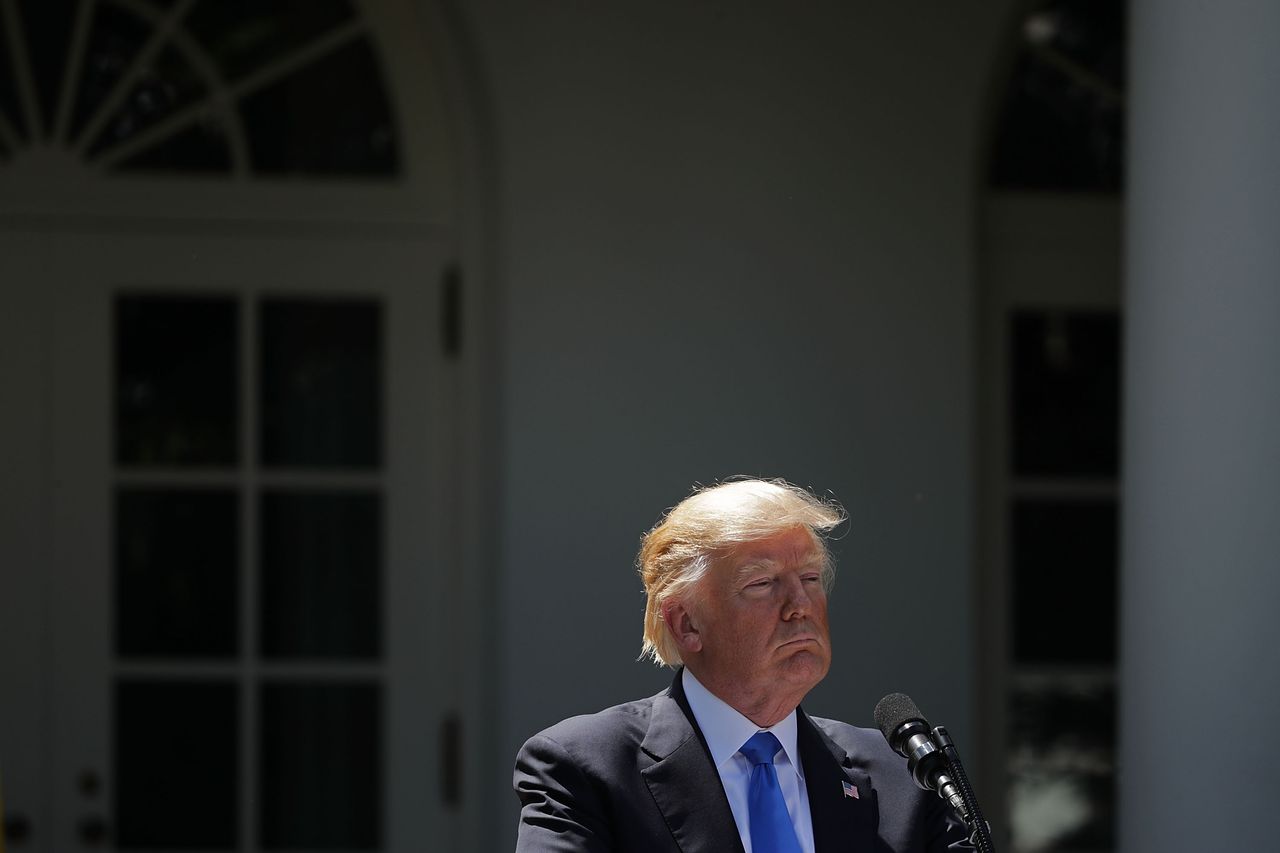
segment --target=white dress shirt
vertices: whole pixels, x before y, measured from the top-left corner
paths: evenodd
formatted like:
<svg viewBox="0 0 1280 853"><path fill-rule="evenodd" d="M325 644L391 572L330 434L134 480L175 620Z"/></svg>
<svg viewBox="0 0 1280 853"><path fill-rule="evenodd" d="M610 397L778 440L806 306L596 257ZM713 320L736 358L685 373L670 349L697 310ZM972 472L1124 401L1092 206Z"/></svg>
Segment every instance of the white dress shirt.
<svg viewBox="0 0 1280 853"><path fill-rule="evenodd" d="M801 849L805 853L814 853L813 831L807 790L797 749L797 712L793 712L772 727L762 729L704 687L686 668L682 674L682 684L696 721L708 745L713 762L718 772L746 853L753 853L749 830L748 785L753 765L739 750L750 737L760 731L771 731L783 747L774 760L777 778Z"/></svg>

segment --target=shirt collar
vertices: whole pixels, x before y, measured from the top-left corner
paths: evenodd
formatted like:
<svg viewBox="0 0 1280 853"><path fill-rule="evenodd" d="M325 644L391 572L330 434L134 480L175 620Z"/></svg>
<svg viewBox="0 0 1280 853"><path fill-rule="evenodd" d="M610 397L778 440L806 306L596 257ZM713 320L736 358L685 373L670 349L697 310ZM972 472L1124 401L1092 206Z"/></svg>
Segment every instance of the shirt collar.
<svg viewBox="0 0 1280 853"><path fill-rule="evenodd" d="M707 689L686 667L681 675L685 694L696 721L707 743L714 764L718 771L738 753L743 744L753 735L761 730L772 732L778 739L788 760L800 778L804 776L797 749L798 724L797 712L793 711L776 724L766 729L761 728Z"/></svg>

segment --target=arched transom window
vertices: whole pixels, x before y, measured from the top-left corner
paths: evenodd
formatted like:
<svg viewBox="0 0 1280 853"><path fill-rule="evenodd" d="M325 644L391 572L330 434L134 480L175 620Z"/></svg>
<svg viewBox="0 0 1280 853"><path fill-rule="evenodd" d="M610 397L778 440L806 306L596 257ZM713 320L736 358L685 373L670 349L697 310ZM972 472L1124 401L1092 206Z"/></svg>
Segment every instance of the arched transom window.
<svg viewBox="0 0 1280 853"><path fill-rule="evenodd" d="M343 0L2 0L0 20L0 168L20 166L24 157L57 155L103 175L166 174L220 176L244 179L295 177L373 181L395 180L402 168L402 145L377 50L357 4Z"/></svg>

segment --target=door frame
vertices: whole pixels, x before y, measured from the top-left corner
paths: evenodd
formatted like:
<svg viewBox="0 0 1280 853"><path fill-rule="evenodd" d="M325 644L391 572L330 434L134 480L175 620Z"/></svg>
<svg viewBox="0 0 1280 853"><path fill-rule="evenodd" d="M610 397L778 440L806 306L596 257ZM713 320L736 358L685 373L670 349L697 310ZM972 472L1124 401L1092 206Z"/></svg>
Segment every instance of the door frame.
<svg viewBox="0 0 1280 853"><path fill-rule="evenodd" d="M433 443L431 466L445 475L431 478L433 492L425 504L442 511L435 523L449 534L433 537L433 562L445 568L446 589L427 583L427 573L409 577L409 587L386 595L388 606L401 610L397 618L388 612L389 623L405 629L388 639L388 650L403 657L387 666L421 674L431 649L452 689L432 721L411 710L424 701L413 693L425 680L411 678L386 693L386 709L393 721L399 714L413 747L387 751L386 777L426 774L415 784L388 784L387 850L418 849L406 840L414 833L414 817L437 798L444 783L438 771L443 719L463 722L457 754L462 788L458 804L441 806L455 849L474 848L483 832L477 796L485 756L476 746L490 709L476 697L483 693L486 667L482 604L490 593L484 579L483 551L472 547L478 526L473 506L486 494L474 473L473 454L484 449L477 441L475 398L466 374L475 368L460 352L437 359L436 383L451 402L446 438ZM304 241L300 235L285 237L139 235L64 233L44 237L52 277L65 276L67 264L105 264L127 277L123 290L150 289L173 284L166 277L195 246L209 251L197 277L179 287L224 292L234 288L239 260L229 248L253 240L258 252L282 252L281 244L312 253L313 267L335 269L335 257L359 244L364 252L382 253L414 242L401 237L358 237L338 244L327 234L322 241ZM75 429L73 457L57 454L45 472L38 463L47 453L31 452L17 480L47 495L30 503L26 516L32 521L47 503L49 532L79 528L76 518L91 518L87 535L51 535L51 562L80 560L96 543L100 561L108 535L112 450L108 430L86 431L79 417ZM36 809L10 793L9 810L30 809L37 830L28 849L72 850L71 826L84 815L54 803L71 785L66 769L87 754L84 746L55 736L40 751L50 753L49 774L41 784L48 804ZM102 719L89 703L68 700L66 658L87 653L68 649L56 630L39 646L47 649L53 665L29 667L53 674L53 682L36 705L62 709L54 720L58 727ZM97 291L100 327L111 284L90 278L73 282L59 281L57 287L22 288L23 300L36 306L7 316L68 313L56 306ZM12 389L52 394L54 409L73 413L87 406L108 413L107 384L101 377L93 400L67 400L85 394L60 382L44 383L38 371ZM453 249L427 235L418 242L434 245L433 269L413 269L421 295L434 310L445 268L452 263ZM387 311L387 335L435 337L434 319ZM47 432L40 406L31 406L32 417L8 424L8 437L31 440ZM22 584L34 587L27 595L52 597L50 572L23 573ZM80 588L78 618L89 618L95 597L100 603L106 583L105 570L97 589ZM39 326L23 321L28 333L22 345L29 350L41 349ZM49 332L70 336L76 347L89 345L85 330L60 327ZM68 479L86 473L100 485L88 490L67 488ZM447 601L438 618L423 618L422 601ZM388 374L386 396L403 395L405 378ZM49 371L54 377L74 372L77 366L54 359ZM399 468L387 465L388 488L403 488L390 481L403 476ZM105 665L106 650L87 650L100 668ZM156 252L172 256L173 267L156 261ZM388 519L388 529L408 528L411 524ZM14 547L39 547L31 535ZM27 787L16 779L9 779L9 791ZM347 258L349 269L370 267ZM54 355L67 349L54 343L48 347ZM24 530L40 530L40 524L22 524ZM387 541L389 560L397 544ZM400 451L389 445L388 458ZM18 490L6 494L20 501ZM39 235L23 239L40 243Z"/></svg>

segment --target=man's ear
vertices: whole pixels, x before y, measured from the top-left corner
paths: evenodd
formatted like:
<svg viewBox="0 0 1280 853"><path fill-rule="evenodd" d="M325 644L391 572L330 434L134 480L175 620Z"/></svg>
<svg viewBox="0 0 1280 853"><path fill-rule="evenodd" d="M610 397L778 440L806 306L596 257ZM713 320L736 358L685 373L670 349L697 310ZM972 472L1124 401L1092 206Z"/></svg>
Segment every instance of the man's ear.
<svg viewBox="0 0 1280 853"><path fill-rule="evenodd" d="M700 633L692 615L683 603L677 600L672 600L665 603L662 608L662 615L669 631L683 655L694 654L702 650L702 642Z"/></svg>

